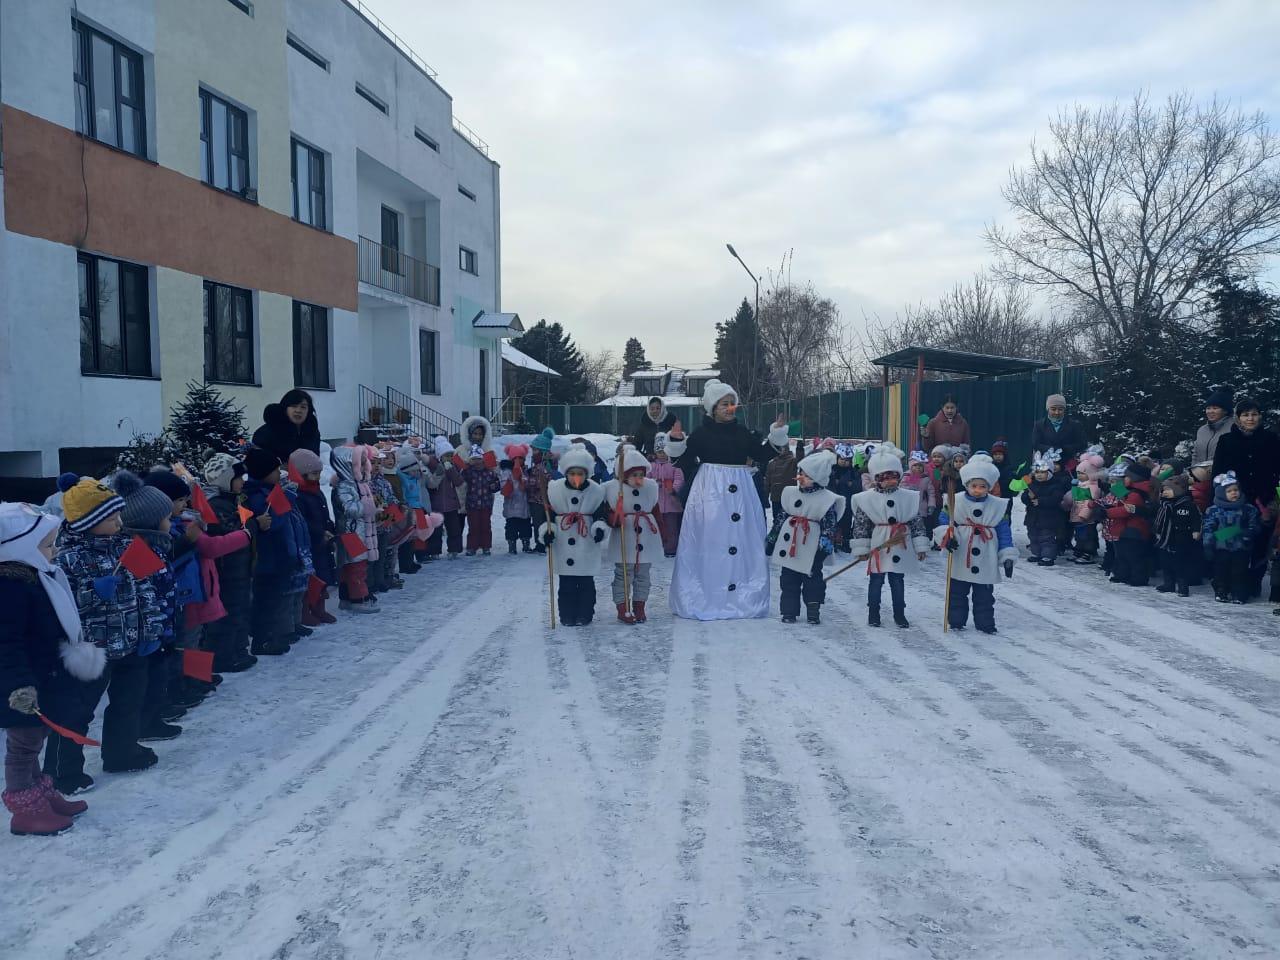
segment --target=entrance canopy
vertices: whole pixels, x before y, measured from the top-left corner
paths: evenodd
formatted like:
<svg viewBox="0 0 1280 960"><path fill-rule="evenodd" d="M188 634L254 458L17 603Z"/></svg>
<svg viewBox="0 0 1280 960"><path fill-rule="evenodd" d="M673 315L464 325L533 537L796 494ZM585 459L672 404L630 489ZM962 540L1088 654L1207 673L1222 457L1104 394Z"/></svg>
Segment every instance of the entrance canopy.
<svg viewBox="0 0 1280 960"><path fill-rule="evenodd" d="M979 378L1031 372L1056 365L1043 360L986 355L937 348L911 346L872 360L873 365L885 368L886 377L888 368L907 368L975 376Z"/></svg>

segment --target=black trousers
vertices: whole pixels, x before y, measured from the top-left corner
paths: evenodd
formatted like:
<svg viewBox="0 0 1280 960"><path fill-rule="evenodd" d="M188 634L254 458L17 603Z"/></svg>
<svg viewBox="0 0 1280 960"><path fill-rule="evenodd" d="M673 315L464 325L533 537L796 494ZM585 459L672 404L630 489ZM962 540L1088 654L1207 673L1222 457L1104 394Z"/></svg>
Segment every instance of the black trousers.
<svg viewBox="0 0 1280 960"><path fill-rule="evenodd" d="M462 552L463 546L463 533L465 522L465 515L457 512L444 513L445 522L444 527L448 554L457 554Z"/></svg>
<svg viewBox="0 0 1280 960"><path fill-rule="evenodd" d="M882 589L886 578L888 578L893 608L896 614L905 612L905 579L903 574L897 573L876 573L870 575L868 581L868 605L871 610L878 611L881 604Z"/></svg>
<svg viewBox="0 0 1280 960"><path fill-rule="evenodd" d="M1198 542L1175 546L1160 550L1159 555L1162 583L1167 588L1188 588L1198 573L1201 561L1202 550Z"/></svg>
<svg viewBox="0 0 1280 960"><path fill-rule="evenodd" d="M535 534L542 524L546 522L547 517L545 507L539 503L530 502L530 519L531 529ZM546 547L539 536L535 545L536 552L541 553L546 553Z"/></svg>
<svg viewBox="0 0 1280 960"><path fill-rule="evenodd" d="M51 702L41 702L41 709L53 721L79 734L87 734L98 704L111 679L111 663L109 662L100 678L86 683L67 676L64 683L55 684L52 691L54 698ZM43 772L56 780L76 777L83 773L84 761L84 747L51 731L46 739Z"/></svg>
<svg viewBox="0 0 1280 960"><path fill-rule="evenodd" d="M1074 525L1075 535L1074 555L1078 557L1094 557L1098 551L1098 534L1096 524L1080 523Z"/></svg>
<svg viewBox="0 0 1280 960"><path fill-rule="evenodd" d="M292 602L295 596L285 592L289 585L291 578L287 576L254 576L251 617L251 633L255 644L261 645L274 642L287 643L293 632Z"/></svg>
<svg viewBox="0 0 1280 960"><path fill-rule="evenodd" d="M225 670L248 654L249 642L249 626L251 611L251 581L247 578L236 580L221 579L219 586L219 596L228 614L223 618L205 625L205 648L215 653L214 670Z"/></svg>
<svg viewBox="0 0 1280 960"><path fill-rule="evenodd" d="M532 523L530 518L508 517L505 521L505 539L510 542L531 540L532 535Z"/></svg>
<svg viewBox="0 0 1280 960"><path fill-rule="evenodd" d="M1121 582L1136 586L1148 586L1151 570L1151 545L1148 541L1138 538L1123 537L1112 544L1115 554L1113 574Z"/></svg>
<svg viewBox="0 0 1280 960"><path fill-rule="evenodd" d="M1261 584L1267 568L1266 556L1269 548L1270 535L1263 534L1255 537L1251 545L1249 577L1250 597L1257 597L1261 595Z"/></svg>
<svg viewBox="0 0 1280 960"><path fill-rule="evenodd" d="M995 629L994 610L994 585L973 583L952 578L950 586L950 593L948 609L948 623L953 628L963 627L968 623L971 593L974 624L980 630Z"/></svg>
<svg viewBox="0 0 1280 960"><path fill-rule="evenodd" d="M1230 551L1218 549L1214 554L1213 588L1216 596L1230 596L1233 600L1246 601L1251 597L1253 575L1250 566L1251 556L1248 551Z"/></svg>
<svg viewBox="0 0 1280 960"><path fill-rule="evenodd" d="M182 652L174 647L163 647L143 659L147 669L147 678L141 720L143 729L160 720L160 713L173 702L174 695L179 693L182 680Z"/></svg>
<svg viewBox="0 0 1280 960"><path fill-rule="evenodd" d="M807 576L789 568L781 569L780 588L781 596L780 605L781 613L785 616L799 616L802 597L805 605L813 603L821 604L825 601L826 591L825 583L821 571Z"/></svg>
<svg viewBox="0 0 1280 960"><path fill-rule="evenodd" d="M412 571L418 566L417 559L417 541L411 538L403 543L397 548L399 569L401 572Z"/></svg>
<svg viewBox="0 0 1280 960"><path fill-rule="evenodd" d="M559 578L558 603L560 622L565 625L584 625L592 622L596 604L596 592L594 576L571 576L561 575Z"/></svg>

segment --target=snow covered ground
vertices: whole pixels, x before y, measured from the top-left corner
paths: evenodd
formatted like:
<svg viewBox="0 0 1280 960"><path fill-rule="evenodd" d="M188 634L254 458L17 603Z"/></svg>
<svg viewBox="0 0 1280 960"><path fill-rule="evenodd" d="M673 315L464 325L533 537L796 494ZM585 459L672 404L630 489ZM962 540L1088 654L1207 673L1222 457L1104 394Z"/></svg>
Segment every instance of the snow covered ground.
<svg viewBox="0 0 1280 960"><path fill-rule="evenodd" d="M666 610L669 562L659 566L649 625L629 629L611 622L603 570L598 622L590 628L548 630L545 561L501 555L431 565L386 599L381 617L345 618L248 674L236 676L190 717L182 739L157 746L162 764L143 775L103 776L74 832L52 840L0 836L0 956L41 958L368 960L380 958L1062 958L1280 957L1280 641L1268 606L1236 608L1104 584L1096 569L1019 569L998 591L999 637L940 632L942 561L907 586L911 630L865 627L865 577L854 571L832 582L822 626L674 621Z"/></svg>

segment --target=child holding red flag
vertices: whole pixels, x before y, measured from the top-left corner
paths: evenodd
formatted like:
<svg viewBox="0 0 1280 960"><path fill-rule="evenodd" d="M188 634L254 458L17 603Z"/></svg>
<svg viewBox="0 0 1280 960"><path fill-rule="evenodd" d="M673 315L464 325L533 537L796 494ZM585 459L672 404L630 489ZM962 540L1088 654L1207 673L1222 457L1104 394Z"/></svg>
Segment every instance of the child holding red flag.
<svg viewBox="0 0 1280 960"><path fill-rule="evenodd" d="M338 543L336 562L339 568L339 609L371 614L376 611L376 600L369 591L367 580L370 558L377 558L376 506L371 489L363 478L364 446L344 446L332 448L330 459L334 474L332 500ZM357 552L355 544L363 545L363 550Z"/></svg>
<svg viewBox="0 0 1280 960"><path fill-rule="evenodd" d="M226 554L216 560L219 598L226 615L207 623L205 629L205 645L215 654L214 670L221 674L243 672L257 664L257 658L249 653L249 631L253 550L244 550ZM213 453L204 464L202 472L210 493L209 502L218 520L207 528L210 535L219 536L242 528L252 539L272 522L269 515L253 518L251 512L247 522L241 516L241 495L247 474L243 462L228 453Z"/></svg>
<svg viewBox="0 0 1280 960"><path fill-rule="evenodd" d="M318 455L306 448L300 448L290 455L290 467L299 478L296 494L297 507L306 524L310 540L315 576L328 587L338 583L333 552L336 533L335 527L320 487L322 464ZM328 589L323 589L317 598L307 590L312 599L309 603L304 600L302 623L307 627L336 622L336 618L325 611L324 604Z"/></svg>
<svg viewBox="0 0 1280 960"><path fill-rule="evenodd" d="M304 591L313 569L305 523L294 506L294 497L280 486L280 463L274 454L259 448L250 448L244 457L249 478L244 485L245 505L256 517L271 516L271 524L258 534L256 564L254 569L251 619L252 653L256 656L278 656L288 652L290 643L297 639L293 613L297 593ZM278 504L282 496L288 509L283 512L269 504L269 499Z"/></svg>
<svg viewBox="0 0 1280 960"><path fill-rule="evenodd" d="M52 563L60 520L25 504L0 504L0 727L7 728L3 803L12 815L10 831L18 835L52 835L70 828L73 817L88 809L83 801L67 801L57 791L51 778L41 772L38 758L47 734L43 712L64 720L67 701L74 703L81 684L96 682L106 667L104 651L84 641L76 601L65 574Z"/></svg>
<svg viewBox="0 0 1280 960"><path fill-rule="evenodd" d="M664 555L668 558L675 557L677 550L683 513L683 504L679 495L685 485L683 471L672 462L667 452L668 433L658 432L653 439L654 461L649 467L648 476L657 483L659 492L658 508L662 516L662 540ZM769 464L771 471L774 466L775 460Z"/></svg>
<svg viewBox="0 0 1280 960"><path fill-rule="evenodd" d="M83 478L63 495L65 524L55 562L64 572L74 595L85 639L106 651L107 667L96 681L82 683L56 715L57 722L78 734L86 733L105 690L109 701L103 717L102 754L104 771L119 772L145 769L157 762L155 753L138 743L142 709L148 678L146 655L159 648L164 626L164 611L149 577L137 577L121 562L132 541L121 533L124 500L110 488L91 478ZM83 772L83 747L65 736L53 735L46 746L44 768L60 793L70 795L93 787L93 779Z"/></svg>
<svg viewBox="0 0 1280 960"><path fill-rule="evenodd" d="M468 464L462 471L462 479L466 486L466 517L467 521L466 552L467 557L475 556L479 550L486 557L491 554L492 540L492 519L495 496L501 486L498 473L487 464L492 451L485 451L478 442L472 446Z"/></svg>
<svg viewBox="0 0 1280 960"><path fill-rule="evenodd" d="M534 480L532 472L527 469L525 460L529 452L529 446L521 444L512 444L506 448L506 458L500 462L499 478L503 497L503 515L505 522L505 536L510 554L517 554L517 541L521 541L524 553L535 552L530 544L532 533L530 497Z"/></svg>

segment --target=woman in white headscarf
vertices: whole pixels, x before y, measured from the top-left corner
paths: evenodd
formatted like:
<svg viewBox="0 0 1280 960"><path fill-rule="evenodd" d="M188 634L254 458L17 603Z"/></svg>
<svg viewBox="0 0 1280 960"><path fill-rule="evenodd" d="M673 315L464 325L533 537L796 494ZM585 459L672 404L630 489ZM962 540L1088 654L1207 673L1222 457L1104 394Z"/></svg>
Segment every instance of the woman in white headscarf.
<svg viewBox="0 0 1280 960"><path fill-rule="evenodd" d="M64 572L52 563L55 539L61 521L26 504L0 504L0 725L6 729L4 806L12 813L11 831L16 834L52 835L70 828L71 818L87 809L85 803L68 801L55 791L51 780L40 772L39 757L47 732L39 713L73 692L75 681L90 682L100 677L106 664L104 651L84 641L76 602Z"/></svg>
<svg viewBox="0 0 1280 960"><path fill-rule="evenodd" d="M669 433L667 451L683 470L688 492L670 594L672 612L681 617L702 620L761 618L769 614L769 568L764 546L767 533L764 513L750 467L762 470L786 442L787 426L781 418L773 424L767 438L736 421L737 394L733 387L714 379L705 386L702 404L706 414L701 425L686 438L678 421Z"/></svg>

